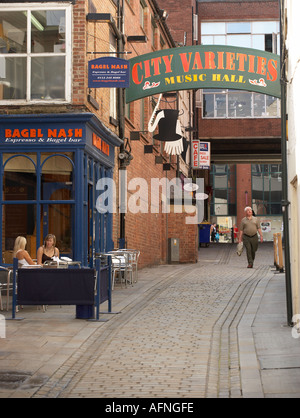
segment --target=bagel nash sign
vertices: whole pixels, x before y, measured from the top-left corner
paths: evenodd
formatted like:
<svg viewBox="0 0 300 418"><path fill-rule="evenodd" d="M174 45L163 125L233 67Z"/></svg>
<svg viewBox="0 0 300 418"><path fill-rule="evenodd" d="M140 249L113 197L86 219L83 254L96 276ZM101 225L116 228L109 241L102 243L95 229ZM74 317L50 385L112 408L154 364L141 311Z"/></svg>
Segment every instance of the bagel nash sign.
<svg viewBox="0 0 300 418"><path fill-rule="evenodd" d="M157 52L143 55L130 59L130 86L126 90L126 99L127 103L153 95L172 91L196 89L230 89L251 91L276 97L281 98L280 75L280 55L254 49L225 46L198 45L186 47L161 50Z"/></svg>

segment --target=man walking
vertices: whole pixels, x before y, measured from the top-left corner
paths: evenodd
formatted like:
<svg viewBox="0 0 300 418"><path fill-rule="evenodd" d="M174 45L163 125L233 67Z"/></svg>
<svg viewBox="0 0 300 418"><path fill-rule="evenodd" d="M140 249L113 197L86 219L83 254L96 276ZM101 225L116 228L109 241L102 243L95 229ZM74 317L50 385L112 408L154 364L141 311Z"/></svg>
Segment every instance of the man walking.
<svg viewBox="0 0 300 418"><path fill-rule="evenodd" d="M240 227L239 243L243 242L245 248L246 248L248 263L248 268L252 268L254 261L256 252L258 248L258 238L257 231L260 236L260 241L263 242L263 238L262 231L257 218L253 216L253 212L251 207L246 207L245 210L246 216L242 219Z"/></svg>

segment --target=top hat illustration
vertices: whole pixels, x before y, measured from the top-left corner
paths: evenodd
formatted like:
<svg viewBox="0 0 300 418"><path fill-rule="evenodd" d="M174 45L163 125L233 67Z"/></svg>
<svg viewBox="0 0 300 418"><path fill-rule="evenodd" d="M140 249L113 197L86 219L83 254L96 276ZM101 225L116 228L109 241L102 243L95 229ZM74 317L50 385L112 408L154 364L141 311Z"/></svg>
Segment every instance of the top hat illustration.
<svg viewBox="0 0 300 418"><path fill-rule="evenodd" d="M176 132L177 122L179 111L177 110L169 109L160 110L157 114L156 119L158 121L158 127L159 131L158 134L154 135L153 138L162 141L167 141L169 142L178 140L183 136Z"/></svg>

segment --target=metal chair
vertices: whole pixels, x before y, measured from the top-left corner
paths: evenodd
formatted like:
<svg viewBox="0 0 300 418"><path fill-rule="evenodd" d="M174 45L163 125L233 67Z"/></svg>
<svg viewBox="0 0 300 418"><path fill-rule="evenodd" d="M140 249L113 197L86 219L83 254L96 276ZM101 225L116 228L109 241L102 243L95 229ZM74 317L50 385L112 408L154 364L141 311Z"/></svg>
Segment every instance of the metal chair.
<svg viewBox="0 0 300 418"><path fill-rule="evenodd" d="M133 277L132 276L132 281L136 283L138 282L138 260L140 255L140 251L139 250L131 249L121 249L123 250L118 250L119 252L121 251L125 251L129 256L129 262L132 269L132 273Z"/></svg>
<svg viewBox="0 0 300 418"><path fill-rule="evenodd" d="M112 290L114 287L116 275L120 278L121 286L123 281L126 287L128 282L133 286L133 270L132 259L130 253L126 250L119 250L115 251L108 252L112 255Z"/></svg>
<svg viewBox="0 0 300 418"><path fill-rule="evenodd" d="M12 289L13 289L13 285L11 281L11 274L12 270L4 267L0 266L0 309L3 310L2 291L2 290L6 291L6 309L8 312L9 308L9 294Z"/></svg>

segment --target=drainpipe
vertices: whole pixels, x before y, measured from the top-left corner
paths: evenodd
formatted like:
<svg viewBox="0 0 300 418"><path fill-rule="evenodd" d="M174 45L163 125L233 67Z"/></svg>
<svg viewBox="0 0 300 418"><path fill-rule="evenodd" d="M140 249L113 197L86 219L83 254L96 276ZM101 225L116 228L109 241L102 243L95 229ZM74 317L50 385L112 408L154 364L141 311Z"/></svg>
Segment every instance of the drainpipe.
<svg viewBox="0 0 300 418"><path fill-rule="evenodd" d="M122 88L118 88L118 102L119 124L119 137L124 140L125 134L125 113L124 115L125 107L125 90ZM117 41L117 52L124 52L124 48L125 40L123 32L124 16L124 0L118 0L118 29L119 35ZM119 246L121 248L125 248L125 209L120 207L121 211L120 216L120 234L119 239L120 237ZM120 153L124 152L124 143L120 148ZM124 206L121 201L120 205ZM127 168L122 167L123 170ZM122 201L124 196L122 194Z"/></svg>
<svg viewBox="0 0 300 418"><path fill-rule="evenodd" d="M287 140L286 117L287 109L286 100L287 96L286 77L285 78L286 70L285 42L283 30L284 29L283 20L285 17L285 7L284 9L285 0L279 0L280 14L280 43L281 47L280 51L281 61L281 142L282 164L282 207L283 217L284 239L285 263L286 298L287 310L287 321L289 326L293 326L292 317L293 317L292 294L291 280L290 259L289 236L289 206L290 202L288 200L288 181L287 158Z"/></svg>

